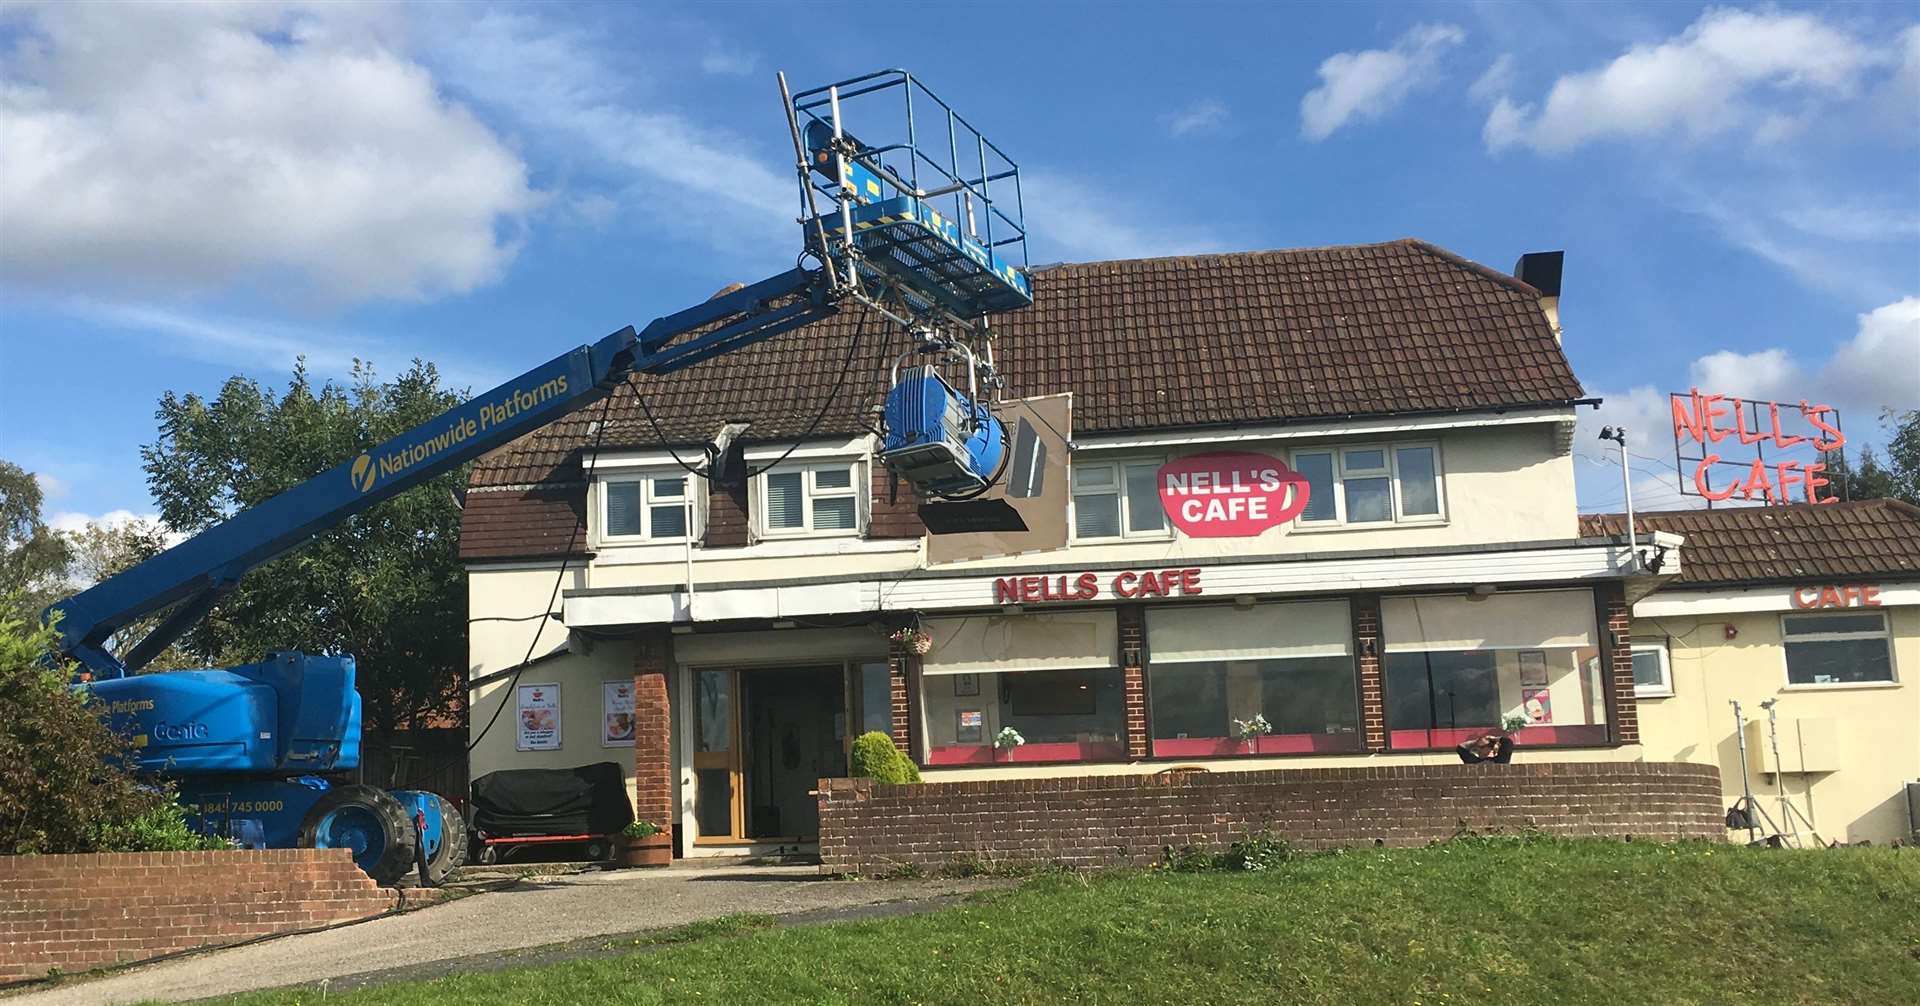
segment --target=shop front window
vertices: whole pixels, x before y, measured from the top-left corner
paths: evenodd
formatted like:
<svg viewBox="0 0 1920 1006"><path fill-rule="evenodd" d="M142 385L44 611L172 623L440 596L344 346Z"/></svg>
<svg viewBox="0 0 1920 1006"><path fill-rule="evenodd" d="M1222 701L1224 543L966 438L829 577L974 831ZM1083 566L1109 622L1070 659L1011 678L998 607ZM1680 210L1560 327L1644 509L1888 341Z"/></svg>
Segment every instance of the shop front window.
<svg viewBox="0 0 1920 1006"><path fill-rule="evenodd" d="M1150 724L1154 757L1197 757L1361 751L1356 668L1351 654L1349 610L1345 601L1154 609L1148 613Z"/></svg>
<svg viewBox="0 0 1920 1006"><path fill-rule="evenodd" d="M1849 685L1892 682L1894 678L1890 636L1883 612L1822 613L1783 615L1784 647L1789 685Z"/></svg>
<svg viewBox="0 0 1920 1006"><path fill-rule="evenodd" d="M1117 668L1102 669L1014 671L991 673L939 674L923 676L922 691L928 736L926 764L937 766L1113 761L1125 758L1125 717L1122 672Z"/></svg>
<svg viewBox="0 0 1920 1006"><path fill-rule="evenodd" d="M1606 682L1595 637L1591 593L1583 591L1552 591L1469 598L1453 594L1384 599L1383 605L1385 700L1389 747L1397 749L1444 749L1490 732L1511 730L1517 746L1598 746L1610 742L1606 713Z"/></svg>

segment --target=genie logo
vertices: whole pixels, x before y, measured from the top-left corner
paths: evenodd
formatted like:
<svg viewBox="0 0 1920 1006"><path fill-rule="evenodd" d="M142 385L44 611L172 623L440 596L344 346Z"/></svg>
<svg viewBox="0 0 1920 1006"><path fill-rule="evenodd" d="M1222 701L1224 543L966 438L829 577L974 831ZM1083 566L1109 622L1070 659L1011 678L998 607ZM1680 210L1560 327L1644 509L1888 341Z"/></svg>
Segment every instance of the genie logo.
<svg viewBox="0 0 1920 1006"><path fill-rule="evenodd" d="M374 461L369 454L364 453L355 459L350 470L350 479L353 485L363 493L371 489L377 480L378 471Z"/></svg>
<svg viewBox="0 0 1920 1006"><path fill-rule="evenodd" d="M209 735L208 727L203 723L197 722L168 723L163 721L154 725L150 731L155 741L171 742L205 740Z"/></svg>

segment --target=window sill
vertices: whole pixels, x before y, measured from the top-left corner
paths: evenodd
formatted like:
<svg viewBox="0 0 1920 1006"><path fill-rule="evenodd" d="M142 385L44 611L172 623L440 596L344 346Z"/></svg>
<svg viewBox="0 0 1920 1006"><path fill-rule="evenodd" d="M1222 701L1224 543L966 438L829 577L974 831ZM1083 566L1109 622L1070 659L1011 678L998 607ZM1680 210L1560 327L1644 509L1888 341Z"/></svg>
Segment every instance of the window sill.
<svg viewBox="0 0 1920 1006"><path fill-rule="evenodd" d="M1887 681L1830 683L1790 683L1781 689L1786 692L1818 692L1892 689L1901 687L1902 681Z"/></svg>
<svg viewBox="0 0 1920 1006"><path fill-rule="evenodd" d="M1653 691L1643 691L1635 690L1635 699L1664 699L1674 697L1675 692L1670 689L1665 690Z"/></svg>
<svg viewBox="0 0 1920 1006"><path fill-rule="evenodd" d="M1069 547L1144 544L1166 544L1174 541L1176 536L1169 534L1150 536L1082 538L1076 537L1069 540Z"/></svg>
<svg viewBox="0 0 1920 1006"><path fill-rule="evenodd" d="M1413 520L1358 523L1328 524L1317 522L1303 522L1296 520L1288 525L1292 533L1318 534L1351 531L1374 531L1407 528L1423 528L1446 527L1450 522L1444 518Z"/></svg>
<svg viewBox="0 0 1920 1006"><path fill-rule="evenodd" d="M827 531L789 530L761 530L758 535L760 541L765 542L839 539L860 537L864 529L851 529Z"/></svg>

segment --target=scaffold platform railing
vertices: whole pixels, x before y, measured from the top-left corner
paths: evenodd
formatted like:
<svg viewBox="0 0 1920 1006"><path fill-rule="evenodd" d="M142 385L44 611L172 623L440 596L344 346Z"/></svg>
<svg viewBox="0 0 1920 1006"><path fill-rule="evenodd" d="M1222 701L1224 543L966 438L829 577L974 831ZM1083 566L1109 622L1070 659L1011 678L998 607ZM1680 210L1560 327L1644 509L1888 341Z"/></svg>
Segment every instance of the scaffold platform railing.
<svg viewBox="0 0 1920 1006"><path fill-rule="evenodd" d="M888 69L801 92L791 98L808 168L803 181L826 202L804 195L813 211L802 215L809 253L845 266L869 298L892 300L915 314L941 313L964 325L1032 304L1023 198L1017 163L906 70ZM858 121L858 136L848 127Z"/></svg>

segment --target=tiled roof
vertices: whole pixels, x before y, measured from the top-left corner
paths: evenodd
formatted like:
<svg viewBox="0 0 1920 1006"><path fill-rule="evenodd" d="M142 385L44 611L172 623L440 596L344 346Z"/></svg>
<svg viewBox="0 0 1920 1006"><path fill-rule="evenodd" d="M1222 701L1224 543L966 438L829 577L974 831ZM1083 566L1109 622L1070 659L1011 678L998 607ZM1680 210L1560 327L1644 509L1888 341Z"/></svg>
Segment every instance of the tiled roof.
<svg viewBox="0 0 1920 1006"><path fill-rule="evenodd" d="M1657 530L1683 535L1682 570L1674 586L1727 586L1745 584L1854 580L1871 577L1920 578L1920 509L1895 499L1835 503L1638 513L1634 524L1641 535ZM1582 535L1624 538L1625 521L1622 514L1581 515Z"/></svg>
<svg viewBox="0 0 1920 1006"><path fill-rule="evenodd" d="M1060 265L1033 274L1034 307L995 318L997 364L1017 397L1072 391L1074 433L1134 431L1386 414L1484 410L1568 403L1583 394L1530 286L1421 241L1405 239L1382 244ZM890 367L908 338L857 306L826 320L667 377L630 378L672 443L704 443L725 420L752 419L749 441L778 442L802 434L819 415L818 434L850 436L869 426L869 411L885 397ZM610 420L599 442L606 448L652 446L659 441L633 394L618 393L479 459L470 478L475 489L580 481L579 455L603 413ZM822 413L822 404L844 369L846 381Z"/></svg>

